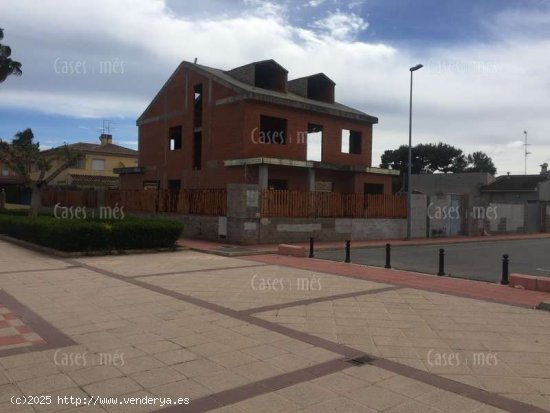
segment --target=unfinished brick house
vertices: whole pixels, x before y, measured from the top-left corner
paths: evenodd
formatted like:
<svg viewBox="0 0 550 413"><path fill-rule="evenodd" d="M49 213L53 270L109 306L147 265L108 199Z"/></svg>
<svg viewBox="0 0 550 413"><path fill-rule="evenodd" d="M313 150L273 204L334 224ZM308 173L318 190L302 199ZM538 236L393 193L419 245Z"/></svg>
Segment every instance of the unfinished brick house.
<svg viewBox="0 0 550 413"><path fill-rule="evenodd" d="M224 188L229 184L257 184L261 188L350 193L391 194L391 171L372 167L372 129L378 118L335 102L335 82L321 73L288 81L288 71L272 59L248 64L231 70L222 70L184 61L176 69L137 121L139 132L139 160L137 168L120 168L122 189L156 188L161 189Z"/></svg>

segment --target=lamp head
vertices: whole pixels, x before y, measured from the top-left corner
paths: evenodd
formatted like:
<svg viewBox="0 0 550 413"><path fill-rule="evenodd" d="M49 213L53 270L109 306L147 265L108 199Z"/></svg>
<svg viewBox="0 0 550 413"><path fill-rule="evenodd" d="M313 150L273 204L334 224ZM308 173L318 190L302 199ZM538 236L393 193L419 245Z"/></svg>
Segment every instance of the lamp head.
<svg viewBox="0 0 550 413"><path fill-rule="evenodd" d="M416 66L412 67L409 69L411 72L416 71L422 68L424 66L421 64L417 64Z"/></svg>

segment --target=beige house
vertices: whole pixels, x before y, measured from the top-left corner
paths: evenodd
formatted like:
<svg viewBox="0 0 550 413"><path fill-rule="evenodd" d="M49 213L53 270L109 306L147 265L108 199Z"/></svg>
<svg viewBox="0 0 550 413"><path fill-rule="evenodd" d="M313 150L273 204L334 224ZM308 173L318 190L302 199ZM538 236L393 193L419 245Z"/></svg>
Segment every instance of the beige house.
<svg viewBox="0 0 550 413"><path fill-rule="evenodd" d="M119 187L119 175L113 171L116 168L125 168L137 166L138 152L112 143L112 135L108 134L101 134L99 144L87 143L77 143L68 145L71 149L82 153L83 157L72 167L65 170L49 184L53 186L62 186L84 188L108 188L113 189ZM58 166L54 163L52 169Z"/></svg>

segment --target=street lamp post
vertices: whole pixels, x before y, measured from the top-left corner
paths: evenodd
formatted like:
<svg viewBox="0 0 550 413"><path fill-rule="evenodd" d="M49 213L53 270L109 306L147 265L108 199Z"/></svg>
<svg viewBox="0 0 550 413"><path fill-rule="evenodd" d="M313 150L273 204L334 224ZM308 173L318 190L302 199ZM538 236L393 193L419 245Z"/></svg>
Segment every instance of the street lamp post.
<svg viewBox="0 0 550 413"><path fill-rule="evenodd" d="M410 68L410 96L409 119L409 135L408 158L407 183L407 240L411 240L412 226L412 189L411 185L412 167L412 104L413 82L413 72L419 70L424 66L422 64L418 64L415 66Z"/></svg>

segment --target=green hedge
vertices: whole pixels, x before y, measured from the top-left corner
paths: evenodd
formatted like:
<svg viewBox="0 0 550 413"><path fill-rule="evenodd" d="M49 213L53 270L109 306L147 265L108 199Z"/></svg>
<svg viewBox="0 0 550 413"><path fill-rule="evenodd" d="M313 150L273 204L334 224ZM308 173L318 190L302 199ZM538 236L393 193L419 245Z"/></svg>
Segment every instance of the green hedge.
<svg viewBox="0 0 550 413"><path fill-rule="evenodd" d="M27 209L0 209L0 214L6 215L21 216L28 216L29 214L29 210Z"/></svg>
<svg viewBox="0 0 550 413"><path fill-rule="evenodd" d="M89 219L85 220L78 220L58 219L48 216L41 216L33 218L0 212L0 233L16 238L47 247L68 252L104 251L117 250L163 248L172 247L181 234L183 226L180 222L169 220L134 218L126 220L114 220L106 221Z"/></svg>

